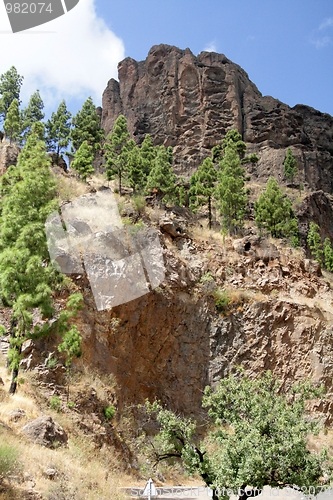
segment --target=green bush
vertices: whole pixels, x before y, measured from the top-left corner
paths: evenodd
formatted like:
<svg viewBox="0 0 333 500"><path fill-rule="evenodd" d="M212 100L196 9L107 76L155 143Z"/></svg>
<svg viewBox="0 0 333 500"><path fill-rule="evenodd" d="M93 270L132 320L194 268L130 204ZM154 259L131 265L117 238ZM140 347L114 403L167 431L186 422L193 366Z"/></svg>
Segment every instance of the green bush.
<svg viewBox="0 0 333 500"><path fill-rule="evenodd" d="M19 453L15 448L9 445L0 444L0 481L10 474L16 472L20 469L20 462L18 461L18 457Z"/></svg>
<svg viewBox="0 0 333 500"><path fill-rule="evenodd" d="M103 409L104 416L109 420L111 420L115 414L116 410L114 406L112 405L109 406Z"/></svg>
<svg viewBox="0 0 333 500"><path fill-rule="evenodd" d="M146 201L144 196L138 195L132 197L132 205L133 207L140 215L144 213L146 205Z"/></svg>
<svg viewBox="0 0 333 500"><path fill-rule="evenodd" d="M50 408L56 411L60 411L61 407L61 401L59 397L60 396L53 396L49 402Z"/></svg>
<svg viewBox="0 0 333 500"><path fill-rule="evenodd" d="M231 299L228 292L224 290L218 289L213 294L215 300L215 304L218 311L224 313L226 310L231 301Z"/></svg>
<svg viewBox="0 0 333 500"><path fill-rule="evenodd" d="M200 281L200 283L204 284L210 282L214 280L214 279L211 272L209 271L207 272L201 276Z"/></svg>

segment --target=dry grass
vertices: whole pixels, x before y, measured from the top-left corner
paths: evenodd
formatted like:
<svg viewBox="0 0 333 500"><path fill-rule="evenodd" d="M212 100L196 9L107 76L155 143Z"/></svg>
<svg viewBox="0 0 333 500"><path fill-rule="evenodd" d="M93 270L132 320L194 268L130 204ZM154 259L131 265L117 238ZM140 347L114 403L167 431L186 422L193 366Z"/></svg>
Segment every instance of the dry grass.
<svg viewBox="0 0 333 500"><path fill-rule="evenodd" d="M74 177L58 177L56 178L58 189L58 196L61 201L68 201L81 196L87 193L89 189L89 185L79 180Z"/></svg>
<svg viewBox="0 0 333 500"><path fill-rule="evenodd" d="M0 423L10 426L11 430L0 424L0 440L18 451L19 459L22 469L18 483L14 481L12 490L8 489L1 498L8 500L20 498L19 492L25 490L29 486L23 482L23 474L31 476L35 484L34 490L42 494L43 498L50 500L66 499L94 500L117 499L122 500L124 496L119 487L133 484L133 477L124 473L119 473L119 459L117 450L105 445L101 448L96 447L92 436L85 434L78 426L73 412L58 413L47 408L46 413L52 416L65 430L69 436L67 448L48 449L28 442L21 434L21 429L26 421L42 415L40 408L32 398L25 393L28 387L20 386L19 393L9 397L7 393L10 380L3 366L0 373L5 382L4 388L0 389ZM108 391L116 385L111 377L100 377L86 368L82 374L76 374L78 387L74 391L82 389L88 384L94 387L100 398L107 397ZM26 416L15 423L9 420L10 412L18 407L26 411ZM57 473L55 480L50 480L45 473L46 468L56 469Z"/></svg>

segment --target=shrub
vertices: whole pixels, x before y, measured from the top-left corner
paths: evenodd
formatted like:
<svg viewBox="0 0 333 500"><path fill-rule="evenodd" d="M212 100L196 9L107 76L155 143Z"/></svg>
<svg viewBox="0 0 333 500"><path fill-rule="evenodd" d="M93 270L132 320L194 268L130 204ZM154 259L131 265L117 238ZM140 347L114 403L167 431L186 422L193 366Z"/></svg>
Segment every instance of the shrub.
<svg viewBox="0 0 333 500"><path fill-rule="evenodd" d="M61 407L61 401L59 397L60 396L53 396L49 402L50 408L56 411L60 411Z"/></svg>
<svg viewBox="0 0 333 500"><path fill-rule="evenodd" d="M0 444L0 482L10 474L16 472L20 468L20 464L18 460L18 456L19 454L17 450L13 447L9 445Z"/></svg>
<svg viewBox="0 0 333 500"><path fill-rule="evenodd" d="M228 292L224 290L218 289L213 294L215 300L215 304L218 311L224 313L226 310L231 301L231 299Z"/></svg>
<svg viewBox="0 0 333 500"><path fill-rule="evenodd" d="M111 420L115 414L116 410L114 406L112 405L109 406L103 409L103 412L106 419Z"/></svg>
<svg viewBox="0 0 333 500"><path fill-rule="evenodd" d="M203 283L207 283L213 281L214 278L213 277L211 272L209 271L207 272L201 276L200 281L200 283L205 284Z"/></svg>
<svg viewBox="0 0 333 500"><path fill-rule="evenodd" d="M144 213L146 205L146 201L144 196L137 195L132 197L132 205L135 210L141 215Z"/></svg>

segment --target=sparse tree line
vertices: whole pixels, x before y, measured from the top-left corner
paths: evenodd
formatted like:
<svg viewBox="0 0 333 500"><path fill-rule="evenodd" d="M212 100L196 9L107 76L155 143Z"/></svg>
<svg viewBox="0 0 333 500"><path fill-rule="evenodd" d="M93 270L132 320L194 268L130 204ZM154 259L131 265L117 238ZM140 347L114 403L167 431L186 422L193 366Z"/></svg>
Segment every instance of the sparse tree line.
<svg viewBox="0 0 333 500"><path fill-rule="evenodd" d="M104 132L100 126L100 118L96 112L96 108L91 97L86 100L77 114L73 116L68 110L64 99L59 105L57 111L52 113L50 118L44 123L44 104L38 90L33 93L26 107L21 109L20 93L23 79L14 66L0 77L0 117L5 135L11 142L15 141L20 146L25 145L35 123L43 123L43 127L39 131L41 140L45 142L47 151L56 153L56 163L63 154L69 154L77 160L74 166L78 168L79 172L84 179L93 171L87 167L87 158L93 160L94 153L100 146L104 137ZM66 150L70 145L70 151ZM85 160L82 164L82 157Z"/></svg>
<svg viewBox="0 0 333 500"><path fill-rule="evenodd" d="M153 146L150 136L146 136L140 147L130 138L125 117L120 114L104 145L107 180L118 179L118 189L121 194L123 184L132 188L135 194L149 194L154 191L158 203L165 202L189 207L195 213L202 207L206 207L208 214L208 225L211 229L213 222L213 209L217 207L221 216L221 224L224 231L236 234L242 230L247 210L248 196L246 170L243 166L247 163L256 163L259 159L255 153L246 156L246 146L237 130L229 130L221 144L212 148L211 156L207 157L190 178L187 187L185 180L176 176L172 168L172 147ZM290 237L293 245L298 246L298 226L290 199L282 192L275 179L270 178L265 189L255 204L255 219L259 228L268 232L274 237Z"/></svg>

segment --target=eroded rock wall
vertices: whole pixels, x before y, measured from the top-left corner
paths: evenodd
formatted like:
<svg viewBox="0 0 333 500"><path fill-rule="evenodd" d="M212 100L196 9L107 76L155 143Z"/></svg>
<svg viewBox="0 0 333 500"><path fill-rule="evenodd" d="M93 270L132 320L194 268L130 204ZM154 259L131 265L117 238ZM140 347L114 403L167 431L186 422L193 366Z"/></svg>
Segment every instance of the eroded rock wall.
<svg viewBox="0 0 333 500"><path fill-rule="evenodd" d="M175 169L179 174L190 175L209 153L213 146L220 143L228 129L237 127L247 145L249 152L257 152L260 158L259 163L249 171L253 180L266 181L271 174L284 181L283 164L287 148L291 147L297 160L301 182L314 189L319 189L333 193L333 119L330 115L322 113L304 105L297 105L293 108L269 96L263 97L242 68L228 59L222 54L203 52L196 57L189 49L183 50L167 45L158 45L151 48L145 61L138 62L131 58L125 58L118 66L119 82L111 78L103 95L102 125L108 134L120 112L126 116L131 134L140 143L146 133L150 133L155 144L163 144L174 147Z"/></svg>

